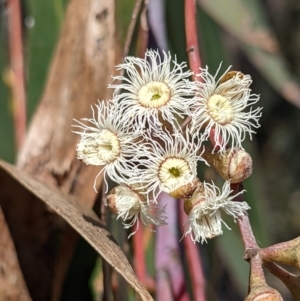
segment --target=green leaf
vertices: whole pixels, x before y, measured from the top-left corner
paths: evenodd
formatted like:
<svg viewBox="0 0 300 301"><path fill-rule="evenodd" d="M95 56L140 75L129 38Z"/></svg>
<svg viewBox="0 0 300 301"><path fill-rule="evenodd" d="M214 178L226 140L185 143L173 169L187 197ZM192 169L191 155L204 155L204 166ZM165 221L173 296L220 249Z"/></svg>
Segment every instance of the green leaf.
<svg viewBox="0 0 300 301"><path fill-rule="evenodd" d="M12 101L12 97L9 90L10 86L9 67L6 61L7 57L8 57L7 48L5 47L5 43L1 43L0 50L0 71L1 75L0 80L0 95L1 99L0 104L0 158L1 158L9 162L13 162L15 157L14 135L12 113L13 108ZM5 38L1 37L3 39Z"/></svg>
<svg viewBox="0 0 300 301"><path fill-rule="evenodd" d="M27 69L27 94L28 116L31 117L41 97L49 67L61 27L64 16L64 9L68 1L66 0L38 1L40 0L27 0L28 10L28 16L32 17L34 21L33 27L27 29L27 37L25 49L26 49Z"/></svg>
<svg viewBox="0 0 300 301"><path fill-rule="evenodd" d="M269 82L271 86L288 100L296 106L300 107L300 87L290 72L284 59L279 50L279 46L274 34L268 24L264 15L261 7L257 1L251 1L251 7L249 1L237 0L230 0L226 1L220 0L210 1L198 0L199 5L224 29L237 38L243 50L252 62L261 73Z"/></svg>

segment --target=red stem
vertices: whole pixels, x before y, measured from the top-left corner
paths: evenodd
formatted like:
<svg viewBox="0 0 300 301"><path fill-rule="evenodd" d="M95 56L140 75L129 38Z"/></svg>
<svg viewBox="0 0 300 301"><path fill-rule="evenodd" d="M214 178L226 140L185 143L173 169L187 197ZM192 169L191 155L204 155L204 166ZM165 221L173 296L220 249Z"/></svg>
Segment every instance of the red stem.
<svg viewBox="0 0 300 301"><path fill-rule="evenodd" d="M10 57L11 67L13 74L12 83L13 105L13 115L15 127L15 141L16 147L18 150L21 146L25 136L26 130L26 99L25 90L24 65L22 39L21 14L20 5L20 0L8 0L8 17L9 35Z"/></svg>
<svg viewBox="0 0 300 301"><path fill-rule="evenodd" d="M193 80L196 80L196 75L200 72L199 68L201 67L201 61L199 53L197 33L196 10L196 4L195 0L185 0L184 4L185 16L185 22L186 44L190 68L194 72ZM184 238L183 241L186 254L187 263L188 265L192 283L193 299L199 301L205 301L205 280L202 267L201 259L197 247L190 238ZM179 218L183 234L184 232L184 222L186 217L180 201L179 204ZM191 118L188 117L183 124L182 127L183 128L188 124Z"/></svg>
<svg viewBox="0 0 300 301"><path fill-rule="evenodd" d="M184 6L185 16L185 22L186 44L186 49L188 56L190 68L194 72L193 80L196 80L196 74L200 73L201 62L199 49L198 44L197 32L196 11L196 4L195 0L185 0ZM183 130L191 120L191 118L189 115L185 120L181 126Z"/></svg>
<svg viewBox="0 0 300 301"><path fill-rule="evenodd" d="M202 301L206 301L205 294L205 278L203 272L202 264L201 259L197 245L193 243L189 237L185 237L183 240L185 253L189 271L192 283L191 287L193 295L193 300ZM183 209L182 202L178 202L179 210L179 218L181 226L182 234L185 230L184 225L186 221L186 215Z"/></svg>
<svg viewBox="0 0 300 301"><path fill-rule="evenodd" d="M264 262L263 264L269 271L271 273L281 280L285 283L289 281L291 277L292 278L296 278L297 281L299 277L300 276L291 273L284 269L278 265L272 262Z"/></svg>
<svg viewBox="0 0 300 301"><path fill-rule="evenodd" d="M201 61L199 53L197 33L196 10L196 4L195 0L185 0L185 23L186 41L187 51L189 60L190 68L194 73L194 80L196 74L199 73L199 69L201 66Z"/></svg>
<svg viewBox="0 0 300 301"><path fill-rule="evenodd" d="M137 276L140 281L146 286L147 278L145 262L144 246L143 241L143 225L140 220L139 222L139 227L137 231L133 237L133 242L134 262L134 269Z"/></svg>
<svg viewBox="0 0 300 301"><path fill-rule="evenodd" d="M238 219L238 223L242 239L246 250L259 248L257 244L254 236L252 230L249 220L248 216L246 213L245 215L241 217Z"/></svg>

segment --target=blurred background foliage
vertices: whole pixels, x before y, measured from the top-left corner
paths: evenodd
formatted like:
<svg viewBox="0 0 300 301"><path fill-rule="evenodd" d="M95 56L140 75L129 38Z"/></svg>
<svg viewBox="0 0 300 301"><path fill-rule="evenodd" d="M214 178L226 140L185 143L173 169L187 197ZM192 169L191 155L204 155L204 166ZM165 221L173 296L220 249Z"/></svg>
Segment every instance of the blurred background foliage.
<svg viewBox="0 0 300 301"><path fill-rule="evenodd" d="M245 182L247 192L245 196L251 207L250 217L255 235L260 245L264 246L294 238L300 232L300 109L300 90L298 85L300 81L300 2L296 0L224 0L214 0L210 1L198 0L198 23L199 41L203 66L208 65L213 74L222 62L221 72L231 65L234 69L253 76L253 91L261 96L260 106L264 107L261 125L253 141L246 144L245 148L251 153L254 163L254 172L252 177ZM69 0L23 0L22 5L22 18L28 118L29 122L41 97L49 66L64 17L66 6ZM199 246L204 262L205 273L208 281L208 300L240 300L245 295L248 275L248 264L242 260L243 248L236 225L230 223L232 231L225 230L224 235L211 241L207 245ZM0 158L14 163L16 152L14 144L14 126L12 116L12 101L9 56L6 0L1 0L0 87ZM165 6L165 21L168 47L172 53L177 55L178 61L187 61L184 31L183 0L161 0ZM117 33L120 40L124 41L134 1L116 0L116 19L123 31ZM88 270L88 274L71 281L73 288L75 283L92 281L98 277L96 271L100 271L101 261L96 261L93 253L92 258L83 268ZM83 286L76 293L82 296L83 300L93 300L92 293L87 296L85 291L90 289L91 285ZM269 280L279 286L285 300L290 300L284 288L272 276ZM65 287L63 300L75 300L73 296L68 298L69 279ZM80 258L75 253L72 268L79 270ZM147 260L153 267L153 253L150 249ZM78 253L87 254L85 248L80 244ZM153 243L149 243L149 249L153 248Z"/></svg>

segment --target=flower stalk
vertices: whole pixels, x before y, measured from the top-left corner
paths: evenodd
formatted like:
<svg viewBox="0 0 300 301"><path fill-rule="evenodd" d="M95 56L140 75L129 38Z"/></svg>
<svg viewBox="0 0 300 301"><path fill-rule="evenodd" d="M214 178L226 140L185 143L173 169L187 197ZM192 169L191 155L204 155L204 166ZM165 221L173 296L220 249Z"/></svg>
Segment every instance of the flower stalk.
<svg viewBox="0 0 300 301"><path fill-rule="evenodd" d="M250 262L250 266L249 289L249 293L247 297L246 296L245 301L257 301L261 300L268 301L283 301L282 297L281 296L278 291L274 289L267 285L263 271L262 266L262 262L259 255L258 254L252 258Z"/></svg>

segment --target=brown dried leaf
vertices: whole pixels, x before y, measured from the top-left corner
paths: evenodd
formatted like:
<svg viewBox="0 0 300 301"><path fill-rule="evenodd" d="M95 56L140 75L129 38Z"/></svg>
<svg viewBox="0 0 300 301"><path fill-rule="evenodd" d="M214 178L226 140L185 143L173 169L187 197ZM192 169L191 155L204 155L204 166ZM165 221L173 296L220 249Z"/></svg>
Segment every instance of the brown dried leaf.
<svg viewBox="0 0 300 301"><path fill-rule="evenodd" d="M73 118L78 119L91 116L91 110L90 106L100 100L110 98L112 91L107 89L107 85L111 82L111 76L115 70L117 46L115 42L115 30L114 1L82 0L71 0L68 6L60 38L56 49L40 104L34 116L25 142L19 154L18 166L43 182L58 187L63 191L77 196L79 200L83 200L87 206L92 207L96 196L95 192L92 186L96 175L100 171L99 167L87 166L79 162L76 158L76 146L79 136L71 132L74 123ZM62 286L78 237L70 228L65 230L60 248L54 250L52 240L55 224L52 219L59 219L52 215L40 203L31 201L30 196L27 201L31 204L26 208L14 200L6 203L5 210L9 227L14 229L12 235L22 253L18 254L25 278L30 291L36 294L35 298L39 300L59 300ZM45 272L40 276L35 270L36 266ZM19 223L19 228L14 224L16 219ZM48 268L54 266L54 272ZM101 175L98 182L101 183ZM28 239L24 240L25 235Z"/></svg>
<svg viewBox="0 0 300 301"><path fill-rule="evenodd" d="M153 300L150 295L137 278L134 273L131 266L123 252L104 225L92 210L81 205L78 199L65 195L59 190L52 188L33 178L29 175L16 167L0 160L0 189L5 191L5 187L11 187L13 178L14 189L10 189L11 196L19 189L18 184L22 185L27 193L29 192L49 206L59 215L63 218L94 247L97 252L113 267L120 273L139 295L142 300ZM17 201L21 202L24 201L20 199ZM3 200L0 199L1 205Z"/></svg>
<svg viewBox="0 0 300 301"><path fill-rule="evenodd" d="M0 301L30 301L31 299L24 281L22 273L20 272L20 268L14 245L8 228L6 224L5 217L0 207Z"/></svg>
<svg viewBox="0 0 300 301"><path fill-rule="evenodd" d="M116 57L114 1L80 0L72 0L68 6L64 23L61 34L48 76L44 92L39 106L31 123L27 138L23 147L19 154L17 165L44 182L60 187L63 191L80 196L85 196L85 201L92 205L95 198L95 192L85 183L93 183L95 175L99 172L99 168L88 167L76 160L76 145L80 137L72 132L73 120L92 116L91 106L101 100L111 98L112 90L106 87L111 81L111 76L115 70Z"/></svg>

